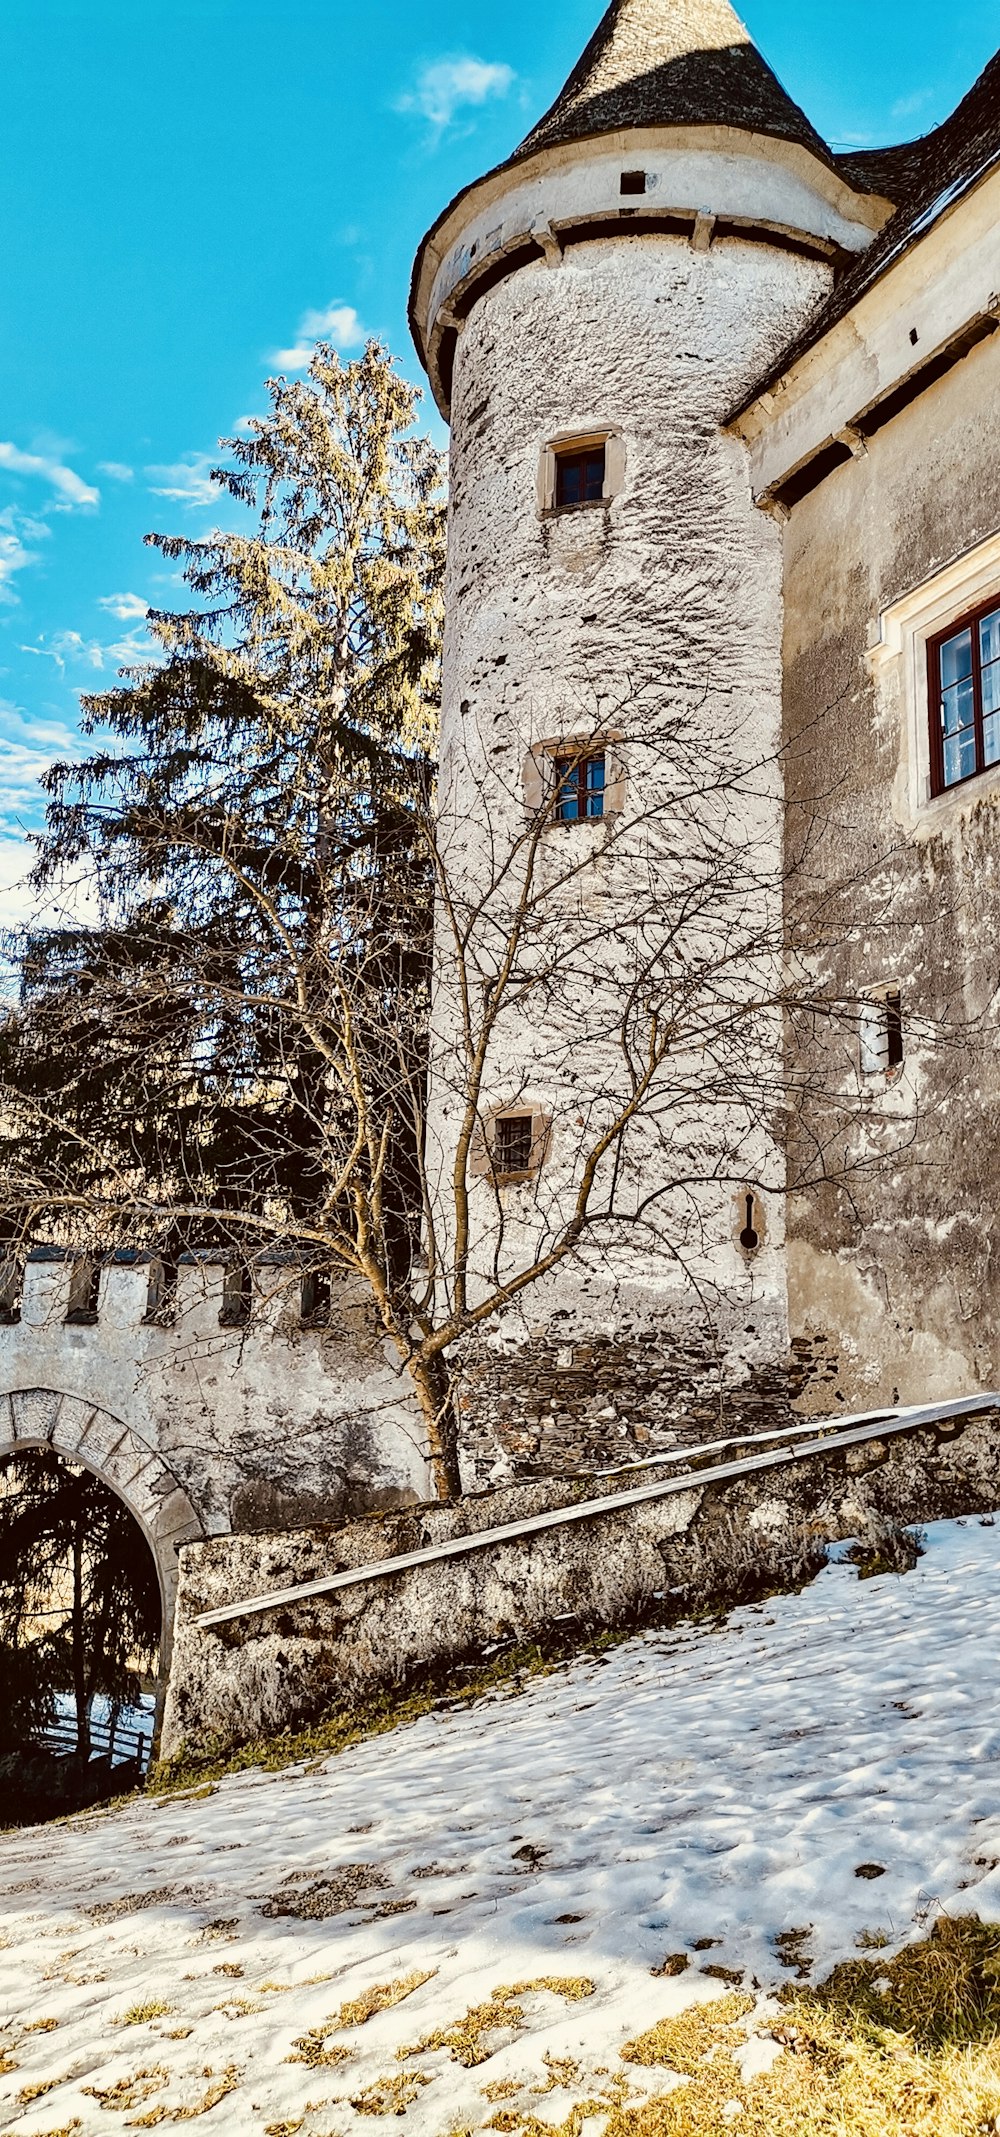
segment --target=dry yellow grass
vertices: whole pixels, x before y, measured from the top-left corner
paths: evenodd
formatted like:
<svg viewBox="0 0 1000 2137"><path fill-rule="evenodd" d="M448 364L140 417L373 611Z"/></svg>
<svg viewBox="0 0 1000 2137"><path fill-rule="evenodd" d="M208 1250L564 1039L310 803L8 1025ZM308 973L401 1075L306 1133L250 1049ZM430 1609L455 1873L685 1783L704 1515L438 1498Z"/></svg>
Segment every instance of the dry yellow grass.
<svg viewBox="0 0 1000 2137"><path fill-rule="evenodd" d="M164 2066L140 2069L130 2077L123 2078L107 2087L84 2086L84 2093L94 2098L102 2109L109 2111L123 2111L141 2104L169 2082L169 2073Z"/></svg>
<svg viewBox="0 0 1000 2137"><path fill-rule="evenodd" d="M240 2073L235 2066L230 2066L218 2077L209 2068L203 2071L203 2076L214 2080L200 2099L190 2104L176 2107L161 2105L133 2118L126 2126L132 2128L144 2128L153 2127L165 2121L181 2122L196 2119L209 2112L238 2087Z"/></svg>
<svg viewBox="0 0 1000 2137"><path fill-rule="evenodd" d="M158 2017L170 2014L172 2007L169 2003L161 2000L153 2000L132 2005L112 2020L113 2025L124 2027L147 2023Z"/></svg>
<svg viewBox="0 0 1000 2137"><path fill-rule="evenodd" d="M661 2068L683 2081L658 2099L638 2102L620 2076L599 2087L601 2098L580 2099L557 2128L528 2110L501 2107L485 2126L518 2137L579 2137L588 2115L606 2115L604 2137L806 2137L993 2137L1000 2129L1000 1929L971 1918L939 1922L929 1938L889 1959L859 1959L840 1966L819 1990L787 1989L780 2019L760 2022L759 2031L771 2031L785 2050L770 2071L744 2082L735 2054L748 2037L753 1999L733 1994L664 2021L624 2046L620 2067L626 2078L630 2067Z"/></svg>
<svg viewBox="0 0 1000 2137"><path fill-rule="evenodd" d="M437 1968L424 1971L414 1970L387 1983L374 1985L355 1999L343 2004L336 2016L329 2022L328 2031L341 2030L365 2024L375 2015L400 2003L435 1976Z"/></svg>
<svg viewBox="0 0 1000 2137"><path fill-rule="evenodd" d="M502 2033L517 2033L524 2025L524 2009L517 1999L543 1990L573 2002L594 1994L595 1983L586 1977L541 1977L495 1988L487 2002L470 2008L462 2017L426 2036L418 2043L397 2050L399 2060L443 2048L449 2049L452 2059L468 2069L488 2060L498 2046L495 2036Z"/></svg>
<svg viewBox="0 0 1000 2137"><path fill-rule="evenodd" d="M417 2097L420 2089L433 2081L421 2073L393 2073L373 2081L360 2093L351 2097L350 2104L357 2114L375 2116L402 2116Z"/></svg>

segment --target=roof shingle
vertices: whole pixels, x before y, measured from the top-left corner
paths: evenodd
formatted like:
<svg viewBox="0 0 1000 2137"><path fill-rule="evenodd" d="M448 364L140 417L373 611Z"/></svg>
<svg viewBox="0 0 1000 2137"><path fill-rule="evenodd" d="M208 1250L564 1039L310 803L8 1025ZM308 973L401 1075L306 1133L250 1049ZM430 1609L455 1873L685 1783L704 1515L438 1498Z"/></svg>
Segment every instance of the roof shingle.
<svg viewBox="0 0 1000 2137"><path fill-rule="evenodd" d="M727 0L614 0L555 102L517 150L517 158L543 148L625 128L692 125L725 125L798 142L829 163L830 152L800 108L787 95Z"/></svg>
<svg viewBox="0 0 1000 2137"><path fill-rule="evenodd" d="M996 54L951 116L924 137L899 147L837 156L836 166L851 183L881 192L898 204L874 242L838 279L829 297L768 375L762 378L742 406L748 406L820 339L958 197L1000 161L1000 52Z"/></svg>

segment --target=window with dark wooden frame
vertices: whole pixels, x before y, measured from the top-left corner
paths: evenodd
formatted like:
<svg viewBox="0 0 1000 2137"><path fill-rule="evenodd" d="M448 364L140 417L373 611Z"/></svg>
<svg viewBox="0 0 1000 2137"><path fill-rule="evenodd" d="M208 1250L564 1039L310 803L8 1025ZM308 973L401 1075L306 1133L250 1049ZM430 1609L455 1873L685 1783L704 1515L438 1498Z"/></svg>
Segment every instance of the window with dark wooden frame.
<svg viewBox="0 0 1000 2137"><path fill-rule="evenodd" d="M554 759L556 792L553 814L558 821L570 822L603 817L606 786L606 756L602 753L584 756L575 755L558 756Z"/></svg>
<svg viewBox="0 0 1000 2137"><path fill-rule="evenodd" d="M604 496L606 469L606 446L603 440L588 446L555 452L556 471L555 490L555 504L557 508L570 507L600 501Z"/></svg>
<svg viewBox="0 0 1000 2137"><path fill-rule="evenodd" d="M1000 599L997 595L929 642L928 657L932 793L939 794L1000 763Z"/></svg>
<svg viewBox="0 0 1000 2137"><path fill-rule="evenodd" d="M495 1122L494 1169L499 1178L526 1174L531 1170L533 1145L533 1118L531 1114L503 1116Z"/></svg>

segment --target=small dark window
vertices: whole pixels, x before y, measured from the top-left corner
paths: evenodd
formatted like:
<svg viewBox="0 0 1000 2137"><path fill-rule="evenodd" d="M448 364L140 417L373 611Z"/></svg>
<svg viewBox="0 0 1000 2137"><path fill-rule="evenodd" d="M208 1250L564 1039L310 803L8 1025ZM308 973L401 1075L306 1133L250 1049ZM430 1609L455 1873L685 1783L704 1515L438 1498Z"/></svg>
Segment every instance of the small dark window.
<svg viewBox="0 0 1000 2137"><path fill-rule="evenodd" d="M861 1013L860 1034L861 1068L864 1076L880 1075L900 1066L904 1059L904 1037L901 992L897 990L891 990L863 1004Z"/></svg>
<svg viewBox="0 0 1000 2137"><path fill-rule="evenodd" d="M604 495L606 458L606 445L602 442L579 450L556 453L556 474L555 501L557 508L568 507L600 501Z"/></svg>
<svg viewBox="0 0 1000 2137"><path fill-rule="evenodd" d="M328 1324L330 1318L331 1298L331 1283L329 1271L321 1269L309 1270L303 1277L301 1293L301 1319L304 1325L323 1326Z"/></svg>
<svg viewBox="0 0 1000 2137"><path fill-rule="evenodd" d="M234 1327L245 1325L250 1317L252 1301L252 1285L250 1269L246 1265L238 1264L227 1268L224 1273L222 1305L219 1318L221 1326Z"/></svg>
<svg viewBox="0 0 1000 2137"><path fill-rule="evenodd" d="M901 994L897 991L886 994L885 1011L887 1065L890 1070L902 1064L904 1057L903 1028Z"/></svg>
<svg viewBox="0 0 1000 2137"><path fill-rule="evenodd" d="M556 791L554 814L557 820L566 822L603 817L606 786L606 769L604 752L594 755L557 757L555 761Z"/></svg>
<svg viewBox="0 0 1000 2137"><path fill-rule="evenodd" d="M533 1135L532 1115L528 1114L500 1118L496 1123L494 1160L496 1174L500 1177L525 1174L531 1170Z"/></svg>
<svg viewBox="0 0 1000 2137"><path fill-rule="evenodd" d="M760 1245L756 1199L753 1193L748 1191L745 1196L745 1223L740 1233L740 1244L748 1254L756 1252Z"/></svg>
<svg viewBox="0 0 1000 2137"><path fill-rule="evenodd" d="M929 644L929 696L931 719L932 791L940 793L1000 762L1000 602L996 597Z"/></svg>
<svg viewBox="0 0 1000 2137"><path fill-rule="evenodd" d="M101 1271L100 1262L80 1259L74 1262L71 1271L66 1321L75 1325L93 1325L98 1319L100 1277Z"/></svg>
<svg viewBox="0 0 1000 2137"><path fill-rule="evenodd" d="M643 195L646 191L646 172L633 170L621 172L620 189L622 195Z"/></svg>

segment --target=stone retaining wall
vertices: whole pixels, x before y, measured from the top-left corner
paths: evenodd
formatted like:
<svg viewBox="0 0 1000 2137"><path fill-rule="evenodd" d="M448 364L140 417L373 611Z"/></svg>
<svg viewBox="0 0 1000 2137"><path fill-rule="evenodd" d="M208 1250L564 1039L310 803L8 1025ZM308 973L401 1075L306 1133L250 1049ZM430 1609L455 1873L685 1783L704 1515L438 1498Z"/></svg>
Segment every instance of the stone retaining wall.
<svg viewBox="0 0 1000 2137"><path fill-rule="evenodd" d="M405 1684L503 1640L531 1638L555 1620L574 1617L582 1628L626 1624L651 1611L690 1612L711 1599L744 1595L750 1585L792 1581L814 1561L818 1545L849 1536L876 1537L886 1523L910 1524L965 1514L990 1513L1000 1504L1000 1422L995 1412L796 1460L763 1473L694 1485L679 1494L484 1548L467 1557L424 1565L351 1589L201 1632L192 1620L203 1611L620 1490L626 1479L537 1481L443 1505L408 1508L341 1527L211 1538L183 1550L172 1676L164 1729L163 1754L242 1742L309 1723L382 1687Z"/></svg>

